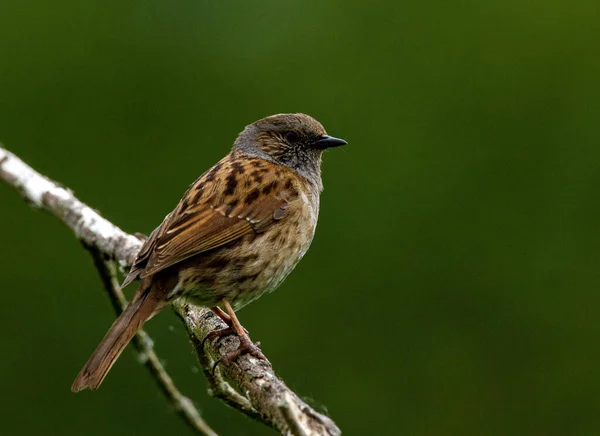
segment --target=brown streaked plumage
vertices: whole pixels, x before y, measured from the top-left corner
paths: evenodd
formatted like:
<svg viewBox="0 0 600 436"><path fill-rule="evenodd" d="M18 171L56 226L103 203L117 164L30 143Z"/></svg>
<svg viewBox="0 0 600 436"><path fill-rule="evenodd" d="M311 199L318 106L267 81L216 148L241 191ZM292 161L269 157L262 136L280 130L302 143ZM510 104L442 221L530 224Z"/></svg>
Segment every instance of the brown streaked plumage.
<svg viewBox="0 0 600 436"><path fill-rule="evenodd" d="M227 362L246 352L265 359L257 346L251 342L234 312L265 293L275 290L308 250L316 228L322 184L320 170L323 149L346 144L343 140L328 136L319 122L305 114L283 114L264 118L246 127L236 140L230 153L201 176L186 192L178 205L144 243L123 285L127 285L137 278L140 282L130 304L114 323L73 384L72 391L98 387L117 358L143 323L167 305L171 300L184 296L196 304L212 308L230 327L227 332L235 331L240 338L240 349L223 360ZM226 314L217 306L222 305Z"/></svg>

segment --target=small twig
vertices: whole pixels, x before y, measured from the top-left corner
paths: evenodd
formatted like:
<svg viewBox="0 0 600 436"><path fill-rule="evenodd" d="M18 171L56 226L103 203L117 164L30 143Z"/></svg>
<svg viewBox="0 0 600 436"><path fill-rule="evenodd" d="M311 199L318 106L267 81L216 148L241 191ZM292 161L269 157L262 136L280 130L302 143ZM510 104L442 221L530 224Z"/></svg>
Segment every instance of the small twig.
<svg viewBox="0 0 600 436"><path fill-rule="evenodd" d="M199 433L208 436L218 436L202 418L191 400L180 392L175 385L173 380L167 372L153 349L153 342L149 335L141 328L132 341L146 367L150 372L165 395L172 403L176 411L185 421L192 428ZM121 313L127 305L127 301L118 282L117 269L115 262L108 259L95 248L84 244L85 248L90 252L103 284L108 294L117 315Z"/></svg>

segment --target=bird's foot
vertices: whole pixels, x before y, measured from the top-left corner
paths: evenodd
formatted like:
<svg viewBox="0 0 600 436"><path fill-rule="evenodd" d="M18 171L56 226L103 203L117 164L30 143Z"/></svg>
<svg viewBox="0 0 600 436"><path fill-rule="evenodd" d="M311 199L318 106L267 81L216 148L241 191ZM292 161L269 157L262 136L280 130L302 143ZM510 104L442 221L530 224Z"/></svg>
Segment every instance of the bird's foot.
<svg viewBox="0 0 600 436"><path fill-rule="evenodd" d="M227 299L223 299L222 303L227 312L216 306L209 308L229 326L227 328L210 332L202 341L203 346L206 340L229 335L234 333L239 337L240 344L237 350L227 353L215 362L212 369L213 375L220 362L226 365L235 360L242 355L249 354L257 359L265 361L270 365L268 360L260 350L260 342L252 343L249 337L248 332L239 322L232 307Z"/></svg>
<svg viewBox="0 0 600 436"><path fill-rule="evenodd" d="M268 361L264 355L260 350L260 342L252 343L245 328L244 329L244 335L238 336L240 340L240 345L237 350L226 354L218 360L215 366L220 362L227 364L234 360L242 354L249 354L259 359ZM210 331L202 340L201 344L202 350L207 341L212 341L218 338L237 334L234 327L228 322L229 326L223 329Z"/></svg>
<svg viewBox="0 0 600 436"><path fill-rule="evenodd" d="M239 336L240 344L237 350L228 353L224 355L214 363L213 368L213 374L219 364L228 365L239 357L245 354L248 354L260 360L262 360L270 364L270 363L266 357L262 352L260 348L260 342L253 343L250 339L248 335Z"/></svg>
<svg viewBox="0 0 600 436"><path fill-rule="evenodd" d="M211 341L217 338L220 338L224 336L228 336L236 333L232 326L230 326L224 329L210 331L204 338L201 343L202 350L203 348L204 350L204 346L207 341Z"/></svg>

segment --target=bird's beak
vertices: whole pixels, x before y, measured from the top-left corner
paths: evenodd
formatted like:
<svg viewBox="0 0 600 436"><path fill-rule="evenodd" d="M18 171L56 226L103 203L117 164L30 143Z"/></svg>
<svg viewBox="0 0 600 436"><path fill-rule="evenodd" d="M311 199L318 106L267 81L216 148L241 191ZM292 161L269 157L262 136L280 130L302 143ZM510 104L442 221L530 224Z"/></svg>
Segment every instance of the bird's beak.
<svg viewBox="0 0 600 436"><path fill-rule="evenodd" d="M313 142L314 146L319 149L323 149L341 146L348 144L345 140L327 135L321 135L318 139Z"/></svg>

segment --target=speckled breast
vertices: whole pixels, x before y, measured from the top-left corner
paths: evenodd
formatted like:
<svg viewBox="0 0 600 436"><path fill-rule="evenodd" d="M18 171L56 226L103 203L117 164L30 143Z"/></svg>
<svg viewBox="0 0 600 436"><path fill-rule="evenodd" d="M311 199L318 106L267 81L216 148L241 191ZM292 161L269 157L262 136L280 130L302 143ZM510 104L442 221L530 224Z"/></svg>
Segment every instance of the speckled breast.
<svg viewBox="0 0 600 436"><path fill-rule="evenodd" d="M290 273L308 250L314 235L317 222L319 203L318 193L312 193L305 184L297 190L286 211L286 217L270 226L263 232L247 235L219 249L185 261L180 270L180 281L178 287L195 303L206 306L218 305L224 298L228 299L236 311L266 293L275 290Z"/></svg>

